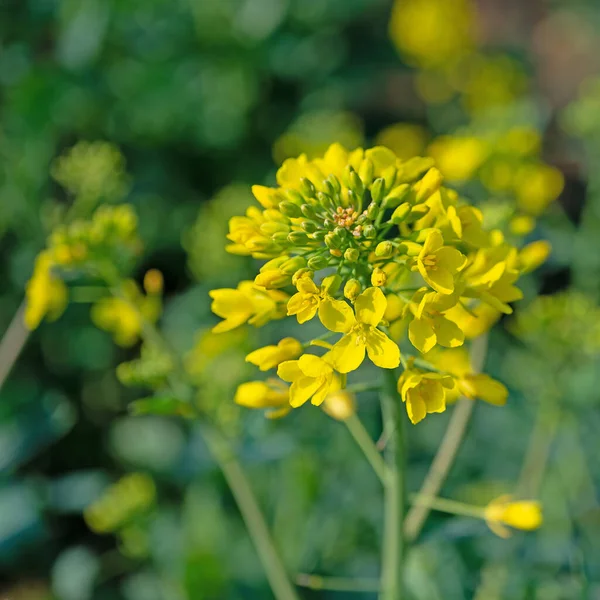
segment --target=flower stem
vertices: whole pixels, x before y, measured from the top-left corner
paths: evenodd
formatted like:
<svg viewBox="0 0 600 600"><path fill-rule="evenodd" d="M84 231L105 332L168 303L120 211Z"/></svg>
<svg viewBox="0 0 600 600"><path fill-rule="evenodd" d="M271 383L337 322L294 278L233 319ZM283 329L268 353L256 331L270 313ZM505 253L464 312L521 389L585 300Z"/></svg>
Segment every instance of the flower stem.
<svg viewBox="0 0 600 600"><path fill-rule="evenodd" d="M238 506L243 519L261 561L271 588L277 600L298 600L298 595L289 579L283 564L273 542L266 522L245 474L242 468L225 437L212 427L204 426L203 430L204 438L210 451L221 470Z"/></svg>
<svg viewBox="0 0 600 600"><path fill-rule="evenodd" d="M405 443L404 443L402 414L400 410L400 402L396 389L397 382L394 370L388 370L386 374L386 387L381 396L382 411L385 430L391 432L385 451L385 455L388 471L384 486L385 495L384 502L384 530L380 600L401 600L403 595L402 589L404 558L403 531L403 522L405 499Z"/></svg>
<svg viewBox="0 0 600 600"><path fill-rule="evenodd" d="M474 408L474 401L466 398L460 398L457 402L445 433L421 487L418 495L426 497L437 497L453 464L461 444ZM432 507L422 504L416 504L409 510L405 520L404 527L405 536L409 540L413 540L418 537ZM473 341L471 349L471 365L474 373L480 372L484 364L487 351L487 335L483 335Z"/></svg>
<svg viewBox="0 0 600 600"><path fill-rule="evenodd" d="M328 577L311 574L302 573L297 576L296 581L297 585L314 590L323 590L343 592L375 592L379 591L379 582L375 579L363 578L359 579L340 577Z"/></svg>
<svg viewBox="0 0 600 600"><path fill-rule="evenodd" d="M381 455L377 449L374 442L357 415L353 414L344 421L350 433L363 452L368 461L381 482L385 485L387 474L387 467Z"/></svg>
<svg viewBox="0 0 600 600"><path fill-rule="evenodd" d="M26 303L24 299L13 317L5 333L0 341L0 389L2 388L15 363L29 338L30 332L24 324L24 318Z"/></svg>
<svg viewBox="0 0 600 600"><path fill-rule="evenodd" d="M470 517L484 519L484 508L445 498L429 497L418 494L411 494L410 499L413 506L427 506L429 509L454 515Z"/></svg>

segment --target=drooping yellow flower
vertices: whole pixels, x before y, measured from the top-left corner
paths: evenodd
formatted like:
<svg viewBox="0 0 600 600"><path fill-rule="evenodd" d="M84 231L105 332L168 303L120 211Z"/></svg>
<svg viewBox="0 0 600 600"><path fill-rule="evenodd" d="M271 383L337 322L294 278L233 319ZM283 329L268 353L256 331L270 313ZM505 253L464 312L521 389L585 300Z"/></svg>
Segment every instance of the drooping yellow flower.
<svg viewBox="0 0 600 600"><path fill-rule="evenodd" d="M402 400L406 405L407 414L412 423L416 424L425 418L427 414L444 412L446 408L446 392L454 386L452 378L446 375L412 369L406 369L399 379L397 388Z"/></svg>
<svg viewBox="0 0 600 600"><path fill-rule="evenodd" d="M439 230L433 229L428 234L426 238L421 251L416 258L416 268L428 284L435 290L443 294L451 294L454 290L454 282L455 276L464 266L467 258L459 251L455 248L444 245L444 240Z"/></svg>
<svg viewBox="0 0 600 600"><path fill-rule="evenodd" d="M339 383L332 366L331 353L327 353L323 357L307 354L302 355L298 360L284 361L278 367L278 376L286 382L292 383L289 395L289 400L292 407L297 408L310 399L312 404L318 406L323 402L329 393L339 388Z"/></svg>
<svg viewBox="0 0 600 600"><path fill-rule="evenodd" d="M435 292L427 292L426 287L416 292L409 307L414 316L409 325L408 329L409 339L415 348L424 353L428 352L437 344L450 348L461 346L464 342L464 333L456 324L445 316L444 311L456 304L457 298L453 295L440 294Z"/></svg>
<svg viewBox="0 0 600 600"><path fill-rule="evenodd" d="M299 324L301 324L313 318L317 313L321 314L322 308L325 308L332 300L330 294L336 292L340 284L340 277L333 275L324 278L319 288L308 275L301 277L296 280L296 285L298 292L289 299L287 306L287 315L296 315Z"/></svg>
<svg viewBox="0 0 600 600"><path fill-rule="evenodd" d="M338 390L332 392L327 395L322 406L324 412L334 419L341 421L345 421L356 412L356 400L354 395L346 390Z"/></svg>
<svg viewBox="0 0 600 600"><path fill-rule="evenodd" d="M260 327L268 322L285 316L284 307L289 295L277 290L267 290L256 285L251 281L241 281L236 289L224 288L210 291L209 294L212 299L211 310L217 315L225 320L215 326L213 332L218 333L231 330L247 322L256 327Z"/></svg>
<svg viewBox="0 0 600 600"><path fill-rule="evenodd" d="M426 354L425 359L433 365L454 377L455 388L448 392L447 401L455 400L460 394L473 400L480 399L493 405L503 406L507 403L508 389L501 383L488 375L474 372L471 363L469 353L465 348L443 349L437 348Z"/></svg>
<svg viewBox="0 0 600 600"><path fill-rule="evenodd" d="M279 418L290 412L291 408L289 400L290 394L288 386L276 379L272 378L265 381L252 381L241 384L237 389L234 400L239 405L247 408L258 409L268 409L266 415L268 418Z"/></svg>
<svg viewBox="0 0 600 600"><path fill-rule="evenodd" d="M389 369L396 368L400 362L400 352L398 346L384 333L377 328L382 321L387 305L387 301L381 289L376 287L370 287L358 296L354 305L354 314L347 302L333 300L326 305L320 314L321 321L326 328L334 332L345 334L334 346L330 353L332 362L337 370L343 373L347 373L358 368L363 361L366 352L373 363L379 367Z"/></svg>
<svg viewBox="0 0 600 600"><path fill-rule="evenodd" d="M37 328L44 317L55 320L61 316L68 304L68 293L67 288L63 281L53 273L54 263L48 251L41 251L36 260L33 274L26 287L26 306L24 316L25 326L32 331Z"/></svg>
<svg viewBox="0 0 600 600"><path fill-rule="evenodd" d="M545 240L539 240L530 243L521 249L518 255L518 265L521 273L528 273L536 269L546 261L551 252L552 248L549 242Z"/></svg>
<svg viewBox="0 0 600 600"><path fill-rule="evenodd" d="M532 531L542 526L543 520L542 507L540 502L529 500L513 501L511 495L504 495L489 503L484 512L486 522L492 531L499 536L503 538L510 538L511 532L505 525L525 531Z"/></svg>
<svg viewBox="0 0 600 600"><path fill-rule="evenodd" d="M246 356L246 361L256 365L262 371L266 371L277 366L282 362L295 359L301 355L303 349L303 345L299 341L294 338L289 337L283 339L276 345L270 345L256 350L250 353Z"/></svg>

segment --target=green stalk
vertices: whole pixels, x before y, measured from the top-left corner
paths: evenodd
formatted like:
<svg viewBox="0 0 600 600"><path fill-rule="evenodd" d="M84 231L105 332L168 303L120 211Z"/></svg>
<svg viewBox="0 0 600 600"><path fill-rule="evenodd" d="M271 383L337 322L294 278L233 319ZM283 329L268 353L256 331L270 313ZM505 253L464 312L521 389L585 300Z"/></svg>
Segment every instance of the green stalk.
<svg viewBox="0 0 600 600"><path fill-rule="evenodd" d="M387 470L386 465L380 453L377 449L372 439L359 418L356 414L352 414L351 416L344 420L348 430L364 454L377 476L385 486L387 476Z"/></svg>
<svg viewBox="0 0 600 600"><path fill-rule="evenodd" d="M403 422L400 409L401 403L396 390L397 381L393 370L388 370L386 374L386 387L381 396L382 410L385 430L391 432L386 446L385 457L388 468L387 476L384 484L384 530L380 600L401 600L403 593L402 588L404 559L403 524L405 501L405 466L406 460Z"/></svg>
<svg viewBox="0 0 600 600"><path fill-rule="evenodd" d="M202 428L205 441L215 460L219 466L235 499L249 534L254 544L264 569L271 588L277 600L299 600L297 593L289 579L283 564L273 542L266 522L243 469L232 450L228 441L216 429L206 426Z"/></svg>

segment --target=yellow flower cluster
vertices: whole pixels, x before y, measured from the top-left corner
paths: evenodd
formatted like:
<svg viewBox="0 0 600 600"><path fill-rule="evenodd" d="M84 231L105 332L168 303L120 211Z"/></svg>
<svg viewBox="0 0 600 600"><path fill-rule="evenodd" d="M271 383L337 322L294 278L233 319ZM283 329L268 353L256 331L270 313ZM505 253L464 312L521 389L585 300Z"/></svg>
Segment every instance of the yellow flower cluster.
<svg viewBox="0 0 600 600"><path fill-rule="evenodd" d="M305 351L309 345L287 337L278 344L252 352L247 359L262 370L276 369L280 379L291 384L289 390L276 383L247 384L238 392L237 403L257 407L281 406L284 395L294 409L310 400L317 406L331 393L345 386L345 375L359 368L366 356L380 369L396 369L402 362L406 370L397 384L412 421L418 423L428 412L442 412L455 390L469 397L479 397L499 405L507 399L504 387L489 378L473 374L464 366L415 369L409 357L401 357L399 345L406 337L421 355L440 347L455 348L462 346L466 338L490 328L499 313L511 314L510 303L523 297L515 282L530 266L531 258L508 243L500 231L484 229L482 213L454 191L442 186L442 176L431 159L418 157L402 161L385 146L349 151L334 143L321 158L310 160L305 155L285 161L277 174L278 188L254 186L253 193L262 208L250 207L244 216L230 219L230 252L266 260L254 282L244 281L235 289L212 290L213 311L224 319L213 331L228 331L247 322L258 327L272 320L294 315L301 325L317 317L330 336L340 335L333 344L321 340L311 345L328 349L322 357Z"/></svg>

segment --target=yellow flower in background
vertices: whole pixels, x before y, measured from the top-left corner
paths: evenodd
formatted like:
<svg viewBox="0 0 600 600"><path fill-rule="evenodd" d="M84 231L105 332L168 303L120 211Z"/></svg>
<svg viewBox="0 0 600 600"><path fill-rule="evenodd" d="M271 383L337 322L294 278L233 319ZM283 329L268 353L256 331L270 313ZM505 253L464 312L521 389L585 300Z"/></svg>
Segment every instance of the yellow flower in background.
<svg viewBox="0 0 600 600"><path fill-rule="evenodd" d="M473 372L469 352L464 348L444 349L436 348L425 355L426 360L439 369L453 376L455 386L448 392L447 401L455 400L460 394L473 400L479 399L497 406L505 406L509 392L504 385L485 374Z"/></svg>
<svg viewBox="0 0 600 600"><path fill-rule="evenodd" d="M259 327L272 320L281 318L285 315L284 308L289 296L277 290L266 290L249 281L241 281L236 289L224 288L210 291L209 294L212 299L211 310L225 320L213 327L213 332L218 333L234 329L246 323Z"/></svg>
<svg viewBox="0 0 600 600"><path fill-rule="evenodd" d="M102 298L92 306L91 313L92 320L97 327L112 333L115 343L124 347L129 347L136 343L141 335L145 321L155 323L159 318L162 308L162 302L159 295L162 291L162 277L159 286L155 273L151 273L150 277L145 281L156 294L143 295L136 282L132 280L126 280L122 287L122 297L115 296Z"/></svg>
<svg viewBox="0 0 600 600"><path fill-rule="evenodd" d="M525 246L519 251L518 258L518 266L521 273L528 273L536 269L544 263L550 255L552 248L549 242L545 240L538 240Z"/></svg>
<svg viewBox="0 0 600 600"><path fill-rule="evenodd" d="M342 301L336 301L331 303L326 311L321 312L321 320L324 326L331 331L345 334L334 346L330 353L331 360L337 370L343 374L357 369L363 361L366 352L373 363L380 368L392 369L397 367L400 362L400 352L398 346L384 333L376 328L381 324L387 305L387 301L381 289L372 286L358 296L354 304L354 313L349 305Z"/></svg>
<svg viewBox="0 0 600 600"><path fill-rule="evenodd" d="M389 28L390 38L406 61L427 68L442 68L462 57L471 51L474 45L474 25L476 16L474 7L469 0L396 0L393 7Z"/></svg>
<svg viewBox="0 0 600 600"><path fill-rule="evenodd" d="M290 392L288 386L276 379L269 379L265 381L252 381L241 384L237 389L234 400L236 404L247 408L258 409L268 409L266 416L270 418L276 418L284 416L291 410L290 401Z"/></svg>
<svg viewBox="0 0 600 600"><path fill-rule="evenodd" d="M63 281L53 273L54 263L48 251L41 251L36 260L33 274L26 287L26 304L24 316L24 321L27 328L33 330L37 328L45 316L50 320L56 320L62 315L68 303L68 290Z"/></svg>
<svg viewBox="0 0 600 600"><path fill-rule="evenodd" d="M333 368L330 352L322 357L308 354L302 355L298 360L286 361L280 364L277 371L280 378L292 384L289 393L289 402L293 408L297 408L310 399L312 404L318 406L322 404L328 394L333 391L339 389L339 383Z"/></svg>
<svg viewBox="0 0 600 600"><path fill-rule="evenodd" d="M426 238L421 251L416 259L416 268L428 284L435 290L443 294L451 294L454 290L454 282L455 276L464 266L467 258L455 248L448 246L444 246L444 241L440 231L435 229L430 231Z"/></svg>
<svg viewBox="0 0 600 600"><path fill-rule="evenodd" d="M488 147L482 139L472 136L440 136L431 143L426 153L434 158L438 167L446 179L453 181L468 181L474 178L476 172L486 159L489 153Z"/></svg>
<svg viewBox="0 0 600 600"><path fill-rule="evenodd" d="M341 280L338 276L334 275L324 278L319 288L309 276L299 277L296 281L296 287L298 292L289 299L287 306L287 315L296 315L298 323L302 324L311 319L319 312L319 314L328 307L332 300L329 293L335 293L339 287Z"/></svg>
<svg viewBox="0 0 600 600"><path fill-rule="evenodd" d="M398 380L398 392L406 406L407 413L412 423L416 424L423 420L427 414L444 412L446 408L446 392L454 386L452 378L446 375L411 369L406 369Z"/></svg>
<svg viewBox="0 0 600 600"><path fill-rule="evenodd" d="M246 356L246 361L256 365L262 371L266 371L277 366L282 362L294 359L300 356L304 346L296 339L289 337L283 339L276 345L271 345L255 350Z"/></svg>
<svg viewBox="0 0 600 600"><path fill-rule="evenodd" d="M427 131L423 126L411 123L396 123L385 128L378 133L375 141L377 146L383 146L391 150L402 160L408 160L413 157L422 155L426 145L428 137Z"/></svg>
<svg viewBox="0 0 600 600"><path fill-rule="evenodd" d="M525 531L532 531L539 528L543 522L542 508L541 503L537 501L527 500L513 501L511 495L504 495L492 501L485 509L484 513L487 524L494 533L503 538L510 538L511 532L506 526Z"/></svg>
<svg viewBox="0 0 600 600"><path fill-rule="evenodd" d="M344 421L356 413L356 400L354 394L351 393L345 390L338 390L332 392L327 395L323 404L321 405L324 412L332 418L340 421Z"/></svg>
<svg viewBox="0 0 600 600"><path fill-rule="evenodd" d="M554 167L541 163L522 166L516 173L514 186L517 198L517 204L520 209L526 213L533 216L539 216L547 207L552 202L558 198L564 187L564 177L560 171Z"/></svg>

